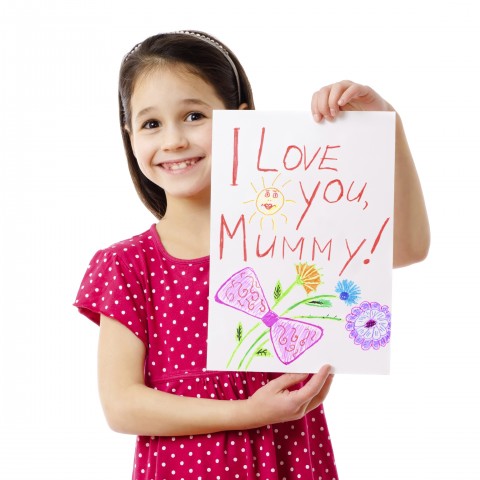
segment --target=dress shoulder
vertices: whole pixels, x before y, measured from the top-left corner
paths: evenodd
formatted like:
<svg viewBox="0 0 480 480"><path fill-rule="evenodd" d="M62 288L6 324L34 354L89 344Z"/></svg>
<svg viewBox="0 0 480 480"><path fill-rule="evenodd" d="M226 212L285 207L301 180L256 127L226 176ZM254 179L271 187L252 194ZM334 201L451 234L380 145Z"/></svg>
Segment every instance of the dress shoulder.
<svg viewBox="0 0 480 480"><path fill-rule="evenodd" d="M120 321L146 344L147 340L146 298L146 284L148 272L147 259L155 247L153 225L149 230L125 240L117 242L106 248L97 251L91 260L84 275L74 304L83 315L98 324L102 314Z"/></svg>

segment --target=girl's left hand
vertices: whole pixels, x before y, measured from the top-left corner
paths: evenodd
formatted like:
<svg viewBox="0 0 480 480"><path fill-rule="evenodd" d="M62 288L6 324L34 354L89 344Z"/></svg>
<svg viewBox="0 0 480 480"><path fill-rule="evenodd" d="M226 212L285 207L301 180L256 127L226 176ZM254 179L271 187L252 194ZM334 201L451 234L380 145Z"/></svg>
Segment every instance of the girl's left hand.
<svg viewBox="0 0 480 480"><path fill-rule="evenodd" d="M325 118L332 121L340 111L394 111L393 107L387 102L370 87L358 84L348 80L345 80L323 87L313 94L311 105L312 113L315 121L319 122Z"/></svg>

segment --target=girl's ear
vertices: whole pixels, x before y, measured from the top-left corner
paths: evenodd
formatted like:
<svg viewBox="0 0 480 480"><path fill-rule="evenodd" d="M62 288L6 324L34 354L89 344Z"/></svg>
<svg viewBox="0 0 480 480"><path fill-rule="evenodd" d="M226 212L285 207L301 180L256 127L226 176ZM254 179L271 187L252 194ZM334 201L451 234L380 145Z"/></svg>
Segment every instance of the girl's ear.
<svg viewBox="0 0 480 480"><path fill-rule="evenodd" d="M248 109L248 105L247 103L243 103L237 108L240 110Z"/></svg>

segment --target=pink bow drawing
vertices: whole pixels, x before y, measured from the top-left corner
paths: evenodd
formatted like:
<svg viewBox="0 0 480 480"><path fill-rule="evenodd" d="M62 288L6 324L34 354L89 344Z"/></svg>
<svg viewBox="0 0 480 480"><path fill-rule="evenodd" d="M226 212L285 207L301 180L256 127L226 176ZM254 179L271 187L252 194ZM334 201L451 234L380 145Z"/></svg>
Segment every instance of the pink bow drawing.
<svg viewBox="0 0 480 480"><path fill-rule="evenodd" d="M269 306L255 271L251 267L246 267L233 275L219 288L215 296L215 301L245 313L262 321L270 330L270 338L278 358L283 364L290 364L318 342L323 337L323 329L319 326L279 316L271 310Z"/></svg>

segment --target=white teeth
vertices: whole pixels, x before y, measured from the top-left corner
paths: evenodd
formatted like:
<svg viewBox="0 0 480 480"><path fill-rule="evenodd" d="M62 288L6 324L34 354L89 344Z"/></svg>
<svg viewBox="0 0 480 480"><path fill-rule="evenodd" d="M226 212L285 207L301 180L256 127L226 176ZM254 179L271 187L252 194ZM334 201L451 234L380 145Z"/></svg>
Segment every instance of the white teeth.
<svg viewBox="0 0 480 480"><path fill-rule="evenodd" d="M165 163L162 165L164 169L171 170L179 170L184 169L196 163L198 161L196 160L186 160L186 161L175 163Z"/></svg>

